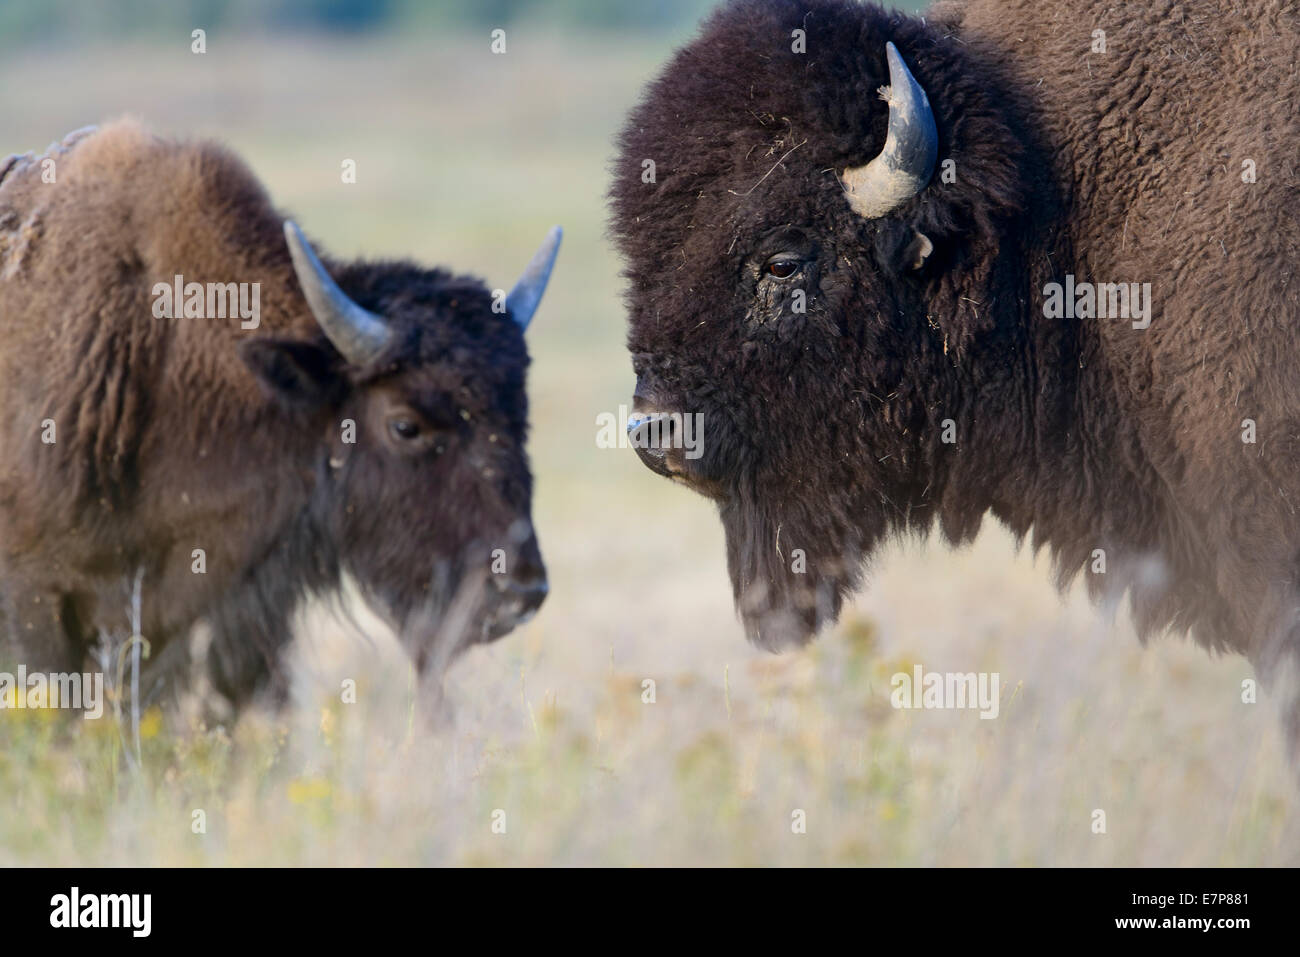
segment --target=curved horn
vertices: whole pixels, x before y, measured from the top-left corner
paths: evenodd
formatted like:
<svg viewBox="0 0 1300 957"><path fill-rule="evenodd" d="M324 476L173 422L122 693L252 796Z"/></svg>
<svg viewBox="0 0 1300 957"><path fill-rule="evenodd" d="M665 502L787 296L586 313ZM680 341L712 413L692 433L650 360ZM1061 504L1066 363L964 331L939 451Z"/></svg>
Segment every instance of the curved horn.
<svg viewBox="0 0 1300 957"><path fill-rule="evenodd" d="M540 302L547 285L560 245L563 230L556 225L550 231L506 299L506 306L521 328L527 328Z"/></svg>
<svg viewBox="0 0 1300 957"><path fill-rule="evenodd" d="M326 270L293 220L285 220L284 231L297 277L314 317L331 343L350 364L363 365L377 357L391 341L392 333L383 318L363 308L351 300L338 286Z"/></svg>
<svg viewBox="0 0 1300 957"><path fill-rule="evenodd" d="M938 140L936 124L926 93L913 77L893 43L889 42L886 47L890 76L889 91L882 90L881 95L889 104L889 118L887 138L882 152L864 166L845 169L843 180L850 204L856 213L869 218L880 217L895 209L925 188L933 173L937 158Z"/></svg>

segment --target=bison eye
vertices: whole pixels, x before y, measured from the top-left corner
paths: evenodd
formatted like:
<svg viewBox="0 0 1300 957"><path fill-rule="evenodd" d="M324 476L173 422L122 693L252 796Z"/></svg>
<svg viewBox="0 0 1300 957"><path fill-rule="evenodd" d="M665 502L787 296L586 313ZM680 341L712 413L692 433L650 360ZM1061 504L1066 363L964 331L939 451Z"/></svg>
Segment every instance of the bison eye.
<svg viewBox="0 0 1300 957"><path fill-rule="evenodd" d="M772 260L767 263L765 269L766 273L778 279L786 279L791 277L798 271L800 264L797 260L786 258L778 258Z"/></svg>
<svg viewBox="0 0 1300 957"><path fill-rule="evenodd" d="M389 428L392 435L398 440L409 441L418 438L420 434L420 426L416 421L406 418L395 418L389 422Z"/></svg>

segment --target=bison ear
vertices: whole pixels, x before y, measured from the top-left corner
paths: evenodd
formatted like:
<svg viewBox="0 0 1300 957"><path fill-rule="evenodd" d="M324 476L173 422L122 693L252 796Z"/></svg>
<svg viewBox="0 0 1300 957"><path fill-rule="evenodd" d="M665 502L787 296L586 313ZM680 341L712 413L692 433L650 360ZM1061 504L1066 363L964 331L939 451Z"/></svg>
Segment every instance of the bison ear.
<svg viewBox="0 0 1300 957"><path fill-rule="evenodd" d="M913 238L904 251L904 266L913 271L918 271L923 267L927 259L934 250L934 243L923 233L915 230Z"/></svg>
<svg viewBox="0 0 1300 957"><path fill-rule="evenodd" d="M338 382L331 355L323 348L304 341L257 338L244 342L239 349L241 357L262 385L279 400L295 407L314 406L326 400L336 387Z"/></svg>
<svg viewBox="0 0 1300 957"><path fill-rule="evenodd" d="M902 222L884 227L877 233L875 244L881 264L889 273L899 276L922 271L935 248L933 241L924 233Z"/></svg>

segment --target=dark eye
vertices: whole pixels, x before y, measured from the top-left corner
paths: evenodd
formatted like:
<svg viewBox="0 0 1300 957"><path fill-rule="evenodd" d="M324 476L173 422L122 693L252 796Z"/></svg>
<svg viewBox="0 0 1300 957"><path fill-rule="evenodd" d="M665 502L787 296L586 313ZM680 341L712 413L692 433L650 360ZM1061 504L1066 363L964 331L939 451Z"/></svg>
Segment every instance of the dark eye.
<svg viewBox="0 0 1300 957"><path fill-rule="evenodd" d="M419 437L421 430L419 424L412 419L402 418L395 418L389 422L389 428L392 435L399 440L409 441Z"/></svg>
<svg viewBox="0 0 1300 957"><path fill-rule="evenodd" d="M800 264L797 260L784 258L772 260L768 262L765 268L766 273L778 279L786 279L791 277L799 270Z"/></svg>

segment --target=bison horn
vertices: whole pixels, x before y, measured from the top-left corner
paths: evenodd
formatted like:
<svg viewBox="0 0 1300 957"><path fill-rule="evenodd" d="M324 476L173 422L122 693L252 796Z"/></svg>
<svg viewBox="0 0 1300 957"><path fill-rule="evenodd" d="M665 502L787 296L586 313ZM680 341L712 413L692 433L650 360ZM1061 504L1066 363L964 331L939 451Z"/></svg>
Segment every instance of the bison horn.
<svg viewBox="0 0 1300 957"><path fill-rule="evenodd" d="M378 356L391 341L392 333L384 319L353 302L338 286L324 267L297 225L291 220L285 220L284 230L296 274L313 315L328 339L343 357L352 365L364 365Z"/></svg>
<svg viewBox="0 0 1300 957"><path fill-rule="evenodd" d="M518 281L506 298L506 305L510 313L521 328L527 328L540 302L549 280L559 248L563 232L558 225L551 229Z"/></svg>
<svg viewBox="0 0 1300 957"><path fill-rule="evenodd" d="M843 181L851 207L862 217L875 218L889 213L924 189L933 174L938 152L938 139L935 121L926 93L913 77L893 43L889 42L886 47L891 82L887 95L882 92L889 104L889 118L887 138L882 152L864 166L845 169Z"/></svg>

